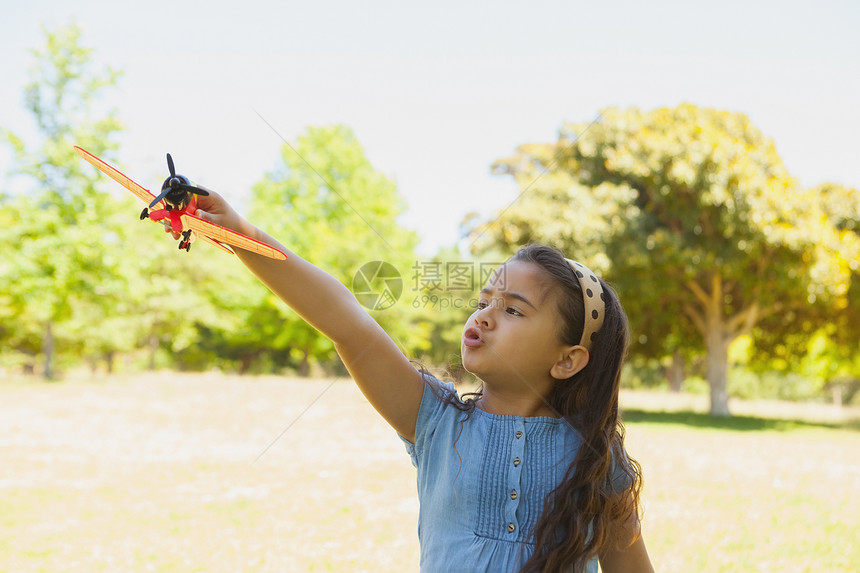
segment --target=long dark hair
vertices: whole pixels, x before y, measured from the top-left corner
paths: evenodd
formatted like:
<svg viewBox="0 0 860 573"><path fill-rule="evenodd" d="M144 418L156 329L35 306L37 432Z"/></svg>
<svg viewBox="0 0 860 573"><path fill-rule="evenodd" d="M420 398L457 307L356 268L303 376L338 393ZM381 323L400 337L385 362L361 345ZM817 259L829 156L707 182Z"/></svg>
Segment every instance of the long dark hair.
<svg viewBox="0 0 860 573"><path fill-rule="evenodd" d="M550 407L581 434L583 441L563 480L545 500L542 514L532 534L535 546L534 553L524 566L522 572L570 570L582 571L588 561L613 542L632 543L632 538L617 540L612 527L638 516L642 480L640 464L627 456L623 444L625 431L617 410L621 368L629 343L629 329L626 315L614 290L601 280L606 306L604 322L591 344L589 361L585 368L570 378L555 384L547 399ZM577 345L582 335L584 320L583 295L579 281L562 253L556 249L542 245L530 245L519 250L511 259L536 264L550 277L560 292L557 298L564 325L558 337L566 344Z"/></svg>
<svg viewBox="0 0 860 573"><path fill-rule="evenodd" d="M582 442L562 481L545 500L541 516L531 534L535 550L520 573L569 570L584 571L588 561L612 543L625 545L634 542L636 531L614 528L619 524L626 524L639 517L639 497L642 486L641 466L627 455L624 446L625 431L619 415L618 399L621 367L629 345L629 329L626 315L614 290L601 280L606 305L604 323L591 343L588 365L570 378L556 383L547 398L548 406L582 435ZM543 245L529 245L520 249L510 260L532 263L542 269L557 292L558 308L564 322L559 337L564 344L577 345L581 339L584 323L583 295L579 281L562 253L555 248ZM480 389L455 401L448 395L439 397L467 412L466 419L470 417L482 393Z"/></svg>

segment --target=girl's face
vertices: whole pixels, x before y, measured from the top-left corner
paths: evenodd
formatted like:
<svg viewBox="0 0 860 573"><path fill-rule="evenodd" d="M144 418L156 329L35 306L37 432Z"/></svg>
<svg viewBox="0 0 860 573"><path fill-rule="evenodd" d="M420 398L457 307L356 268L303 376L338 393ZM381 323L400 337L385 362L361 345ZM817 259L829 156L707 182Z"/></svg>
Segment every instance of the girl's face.
<svg viewBox="0 0 860 573"><path fill-rule="evenodd" d="M461 347L463 364L466 370L476 375L489 385L515 388L526 385L541 389L554 381L553 366L563 359L572 347L559 340L561 318L557 303L558 289L552 288L550 280L540 267L532 263L520 261L509 261L498 270L480 294L478 308L465 323Z"/></svg>

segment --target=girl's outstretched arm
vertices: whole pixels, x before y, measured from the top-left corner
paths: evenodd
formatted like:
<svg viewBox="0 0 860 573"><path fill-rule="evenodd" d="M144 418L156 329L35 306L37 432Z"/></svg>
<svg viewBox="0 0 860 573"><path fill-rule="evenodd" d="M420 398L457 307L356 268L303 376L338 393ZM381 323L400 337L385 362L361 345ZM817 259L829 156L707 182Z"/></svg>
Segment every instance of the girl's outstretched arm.
<svg viewBox="0 0 860 573"><path fill-rule="evenodd" d="M418 411L424 388L423 378L388 335L360 305L354 295L338 280L285 248L271 237L245 220L218 194L208 189L210 196L197 196L199 217L283 250L289 256L285 261L279 261L239 249L235 249L238 257L266 286L311 325L333 341L338 353L360 389L372 405L398 433L413 442Z"/></svg>

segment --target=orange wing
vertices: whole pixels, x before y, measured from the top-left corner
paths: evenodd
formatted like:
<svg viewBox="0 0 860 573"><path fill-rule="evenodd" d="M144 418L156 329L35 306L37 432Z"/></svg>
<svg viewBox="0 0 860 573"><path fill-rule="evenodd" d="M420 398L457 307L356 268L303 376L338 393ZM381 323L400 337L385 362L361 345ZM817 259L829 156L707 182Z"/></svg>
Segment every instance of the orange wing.
<svg viewBox="0 0 860 573"><path fill-rule="evenodd" d="M217 241L205 235L199 234L195 234L203 240L210 244L231 254L235 254L234 250L228 246Z"/></svg>
<svg viewBox="0 0 860 573"><path fill-rule="evenodd" d="M199 236L212 242L221 243L220 247L225 248L224 244L233 246L271 258L284 261L287 257L285 253L266 244L216 224L201 219L187 213L182 216L183 227L197 232Z"/></svg>
<svg viewBox="0 0 860 573"><path fill-rule="evenodd" d="M102 160L79 147L75 146L74 148L78 154L90 163L136 195L148 205L156 197L152 193L135 182ZM162 205L163 201L158 204Z"/></svg>

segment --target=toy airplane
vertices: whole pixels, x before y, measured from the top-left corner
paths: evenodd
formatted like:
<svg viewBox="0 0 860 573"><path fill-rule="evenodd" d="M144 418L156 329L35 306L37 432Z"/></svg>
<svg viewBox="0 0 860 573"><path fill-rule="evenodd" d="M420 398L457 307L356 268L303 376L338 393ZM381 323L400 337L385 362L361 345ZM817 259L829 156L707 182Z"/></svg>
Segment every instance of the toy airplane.
<svg viewBox="0 0 860 573"><path fill-rule="evenodd" d="M195 186L184 176L176 174L172 158L168 153L167 159L170 176L166 178L157 197L102 160L79 147L75 146L77 153L98 169L125 187L149 205L140 214L140 220L149 219L156 222L167 219L172 230L181 236L178 249L189 251L193 237L197 234L206 241L234 255L235 253L231 246L236 247L274 259L283 260L287 258L285 253L266 244L216 224L204 220L196 216L197 202L195 195L209 195L206 190Z"/></svg>

